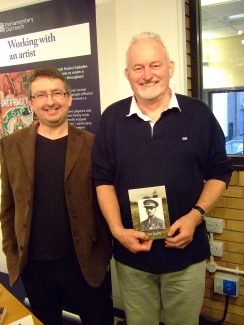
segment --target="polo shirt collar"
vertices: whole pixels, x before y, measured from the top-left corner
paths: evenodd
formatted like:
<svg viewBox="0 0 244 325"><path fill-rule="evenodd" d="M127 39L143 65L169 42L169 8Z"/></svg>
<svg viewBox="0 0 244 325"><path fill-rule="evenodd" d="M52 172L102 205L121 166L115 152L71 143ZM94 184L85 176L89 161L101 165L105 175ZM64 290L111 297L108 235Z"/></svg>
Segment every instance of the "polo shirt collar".
<svg viewBox="0 0 244 325"><path fill-rule="evenodd" d="M130 108L129 114L125 115L128 117L132 116L134 114L138 115L138 117L139 117L145 121L150 121L150 118L141 111L137 104L135 97L133 95L131 103ZM172 90L172 94L171 99L169 105L164 111L169 110L175 108L176 108L181 112L177 98L175 93Z"/></svg>

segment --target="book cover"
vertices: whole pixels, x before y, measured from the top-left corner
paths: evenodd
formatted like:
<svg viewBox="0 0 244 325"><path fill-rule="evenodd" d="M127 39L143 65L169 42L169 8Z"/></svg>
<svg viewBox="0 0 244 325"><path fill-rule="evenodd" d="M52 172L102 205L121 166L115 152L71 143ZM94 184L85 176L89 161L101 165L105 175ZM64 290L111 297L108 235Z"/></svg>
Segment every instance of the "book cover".
<svg viewBox="0 0 244 325"><path fill-rule="evenodd" d="M168 207L165 186L161 185L163 186L150 187L133 189L129 189L129 195L131 214L132 216L133 228L137 230L146 232L150 239L162 239L167 237L167 233L170 226Z"/></svg>

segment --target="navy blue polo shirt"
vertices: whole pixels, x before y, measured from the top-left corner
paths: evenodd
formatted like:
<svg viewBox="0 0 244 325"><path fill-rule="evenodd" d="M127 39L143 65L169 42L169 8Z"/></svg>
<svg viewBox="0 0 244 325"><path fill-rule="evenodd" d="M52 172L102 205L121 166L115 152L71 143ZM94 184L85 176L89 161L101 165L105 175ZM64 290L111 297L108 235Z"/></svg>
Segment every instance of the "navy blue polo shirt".
<svg viewBox="0 0 244 325"><path fill-rule="evenodd" d="M132 223L128 193L129 189L159 186L164 185L166 189L169 211L169 215L171 224L179 218L189 212L196 203L202 191L205 180L214 179L222 180L228 184L232 169L232 161L226 156L225 147L225 139L221 128L209 107L199 100L176 94L177 100L180 108L172 108L163 112L161 116L154 125L152 134L150 121L145 121L135 114L128 116L132 98L130 97L113 104L106 109L101 117L99 130L96 137L93 153L93 175L96 186L103 185L114 185L120 206L122 221L125 228L132 228ZM186 248L182 249L165 248L163 240L155 240L150 252L131 253L114 239L114 258L121 262L135 268L156 274L160 273L177 271L208 257L210 253L208 239L205 224L203 223L196 228L193 240Z"/></svg>

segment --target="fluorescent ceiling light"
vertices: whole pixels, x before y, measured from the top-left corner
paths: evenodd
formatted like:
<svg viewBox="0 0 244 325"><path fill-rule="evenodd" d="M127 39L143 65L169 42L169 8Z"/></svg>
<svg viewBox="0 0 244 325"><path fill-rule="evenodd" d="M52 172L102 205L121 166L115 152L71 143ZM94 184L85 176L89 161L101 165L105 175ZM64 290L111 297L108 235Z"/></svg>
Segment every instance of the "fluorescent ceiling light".
<svg viewBox="0 0 244 325"><path fill-rule="evenodd" d="M233 15L228 16L228 19L231 20L235 20L244 18L244 13L239 14Z"/></svg>
<svg viewBox="0 0 244 325"><path fill-rule="evenodd" d="M201 0L201 6L205 6L212 5L220 4L229 2L233 2L233 0ZM240 0L236 0L238 1Z"/></svg>

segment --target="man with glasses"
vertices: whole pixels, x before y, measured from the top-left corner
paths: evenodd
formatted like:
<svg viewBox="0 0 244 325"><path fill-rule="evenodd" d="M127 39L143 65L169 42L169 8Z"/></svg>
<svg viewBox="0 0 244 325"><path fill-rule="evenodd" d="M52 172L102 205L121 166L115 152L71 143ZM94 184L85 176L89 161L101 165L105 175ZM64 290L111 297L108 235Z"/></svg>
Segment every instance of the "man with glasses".
<svg viewBox="0 0 244 325"><path fill-rule="evenodd" d="M10 284L14 285L21 276L26 291L34 314L46 325L62 325L62 309L70 310L79 315L82 320L82 324L97 325L112 324L112 305L106 287L105 276L110 257L110 238L104 222L100 215L91 178L91 159L90 155L93 142L93 135L87 131L78 129L68 124L67 115L72 102L71 90L67 82L59 71L52 67L35 69L30 79L28 96L30 106L38 118L38 122L13 134L1 139L0 147L1 151L1 173L2 185L1 212L0 216L3 236L3 250L6 255Z"/></svg>

